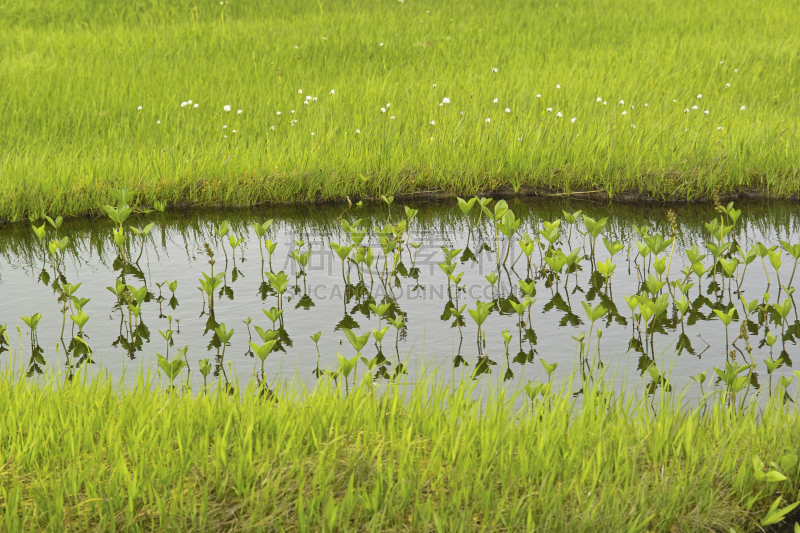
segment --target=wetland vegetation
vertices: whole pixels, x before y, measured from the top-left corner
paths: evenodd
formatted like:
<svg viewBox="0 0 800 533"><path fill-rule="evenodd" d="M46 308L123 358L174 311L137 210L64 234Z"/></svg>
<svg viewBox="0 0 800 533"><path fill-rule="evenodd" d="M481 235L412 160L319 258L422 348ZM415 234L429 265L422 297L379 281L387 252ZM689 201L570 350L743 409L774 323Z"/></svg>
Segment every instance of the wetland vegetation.
<svg viewBox="0 0 800 533"><path fill-rule="evenodd" d="M800 193L797 119L800 40L797 2L538 2L273 2L234 1L149 3L10 0L0 5L0 303L0 531L128 530L133 531L793 531L799 533L800 471L798 460L800 373L794 366L800 329L795 293L800 252L800 208L794 202ZM617 199L679 201L647 207L606 202Z"/></svg>
<svg viewBox="0 0 800 533"><path fill-rule="evenodd" d="M684 0L662 5L625 0L610 2L443 2L389 1L367 7L360 1L308 3L251 1L153 4L107 1L101 6L52 0L37 4L15 0L2 5L0 79L6 80L0 102L0 220L100 212L116 188L138 189L142 205L247 205L436 192L462 196L488 191L594 191L601 195L688 199L710 196L712 191L788 197L798 195L798 75L800 40L792 22L800 15L795 1L781 0L755 6L747 1L701 3Z"/></svg>
<svg viewBox="0 0 800 533"><path fill-rule="evenodd" d="M794 204L665 209L660 224L642 223L655 213L630 208L625 218L590 203L534 204L477 197L441 204L404 206L387 195L380 206L355 206L318 213L244 212L215 220L187 214L187 223L134 207L135 193L121 189L104 209L106 220L65 222L51 217L28 228L12 226L1 240L3 293L27 308L12 321L3 309L4 411L10 413L1 431L6 529L79 528L301 530L305 529L570 530L580 524L640 531L756 529L782 523L797 501L796 409L800 378L791 363L800 329L794 298L800 217Z"/></svg>

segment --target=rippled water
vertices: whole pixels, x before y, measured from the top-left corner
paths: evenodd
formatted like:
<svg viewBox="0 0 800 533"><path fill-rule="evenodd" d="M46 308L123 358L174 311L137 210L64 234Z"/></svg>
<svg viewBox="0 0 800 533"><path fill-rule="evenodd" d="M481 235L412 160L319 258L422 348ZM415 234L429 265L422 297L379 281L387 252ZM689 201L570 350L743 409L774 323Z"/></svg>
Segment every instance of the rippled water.
<svg viewBox="0 0 800 533"><path fill-rule="evenodd" d="M318 375L318 353L310 335L321 331L319 370L338 368L337 352L349 358L356 354L342 328L348 328L361 335L380 325L370 304L390 303L386 316L405 320L399 331L384 318L379 327L390 326L379 348L373 337L361 352L365 359L376 359L372 374L388 380L400 370L412 377L422 371L424 364L524 381L545 376L539 359L560 363L556 375L572 372L578 363L579 334L592 335L588 367L601 365L631 379L650 380L647 369L654 360L661 369L674 365L674 383L686 383L689 375L725 365L726 351L733 350L740 364L749 358L743 338L736 341L744 314L738 292L748 300L762 299L770 275L770 302L779 301L778 275L785 286L792 275L795 260L784 252L779 270L758 258L748 266L740 285L706 275L687 292L692 308L683 320L673 302L649 330L651 340L637 327L624 297L645 292L640 282L647 277L638 252L636 226L648 225L650 233L670 234L666 207L607 205L552 201L508 203L521 222L504 266L498 269L494 226L475 209L464 217L455 202L415 204L419 212L409 223L410 243L423 243L417 248L405 245L393 275L383 282L384 258L374 227L406 218L402 205L320 206L222 211L212 210L132 215L125 224L141 227L154 221L150 239L131 238L129 254L133 264L123 265L111 235L113 224L107 219L65 221L57 235L70 237L62 264L54 269L29 226L15 225L0 229L0 325L7 324L8 343L1 345L0 365L14 361L34 374L54 366L87 359L88 349L75 339L79 330L63 312L58 292L64 283L82 283L75 294L91 301L83 308L90 318L83 331L95 365L118 377L124 369L154 362L156 353L166 354L167 343L158 331L174 330L170 359L185 345L194 384L202 384L197 361L207 357L215 367L208 380L224 379L232 371L246 382L261 366L247 342L262 343L254 327L273 328L262 309L278 306L278 296L268 282L269 260L263 263L253 223L274 220L267 237L277 244L270 268L289 274L276 348L264 365L267 379L299 377L310 382ZM517 239L525 232L535 237L544 222L563 218L562 209L570 213L579 209L592 218L609 217L593 256L581 222L571 227L562 220L558 246L565 251L581 248L578 270L555 281L538 251L532 253L530 271ZM793 203L740 204L743 213L729 238L746 250L758 241L774 246L781 239L797 244L800 209ZM794 303L785 322L774 312L750 314L749 332L759 382L769 380L762 360L770 355L785 362L772 376L789 375L800 325ZM685 250L696 243L705 255L710 236L703 224L718 216L710 205L674 207L678 223L676 243L668 279L684 279L680 271L689 265ZM328 243L347 241L341 222L359 219L377 258L361 284L354 264L343 269L352 284L345 286L341 262ZM122 279L134 288L147 287L138 322L107 288ZM202 273L212 273L205 244L214 252L214 273L225 272L224 281L215 292L213 312L198 288ZM613 258L617 268L608 286L593 266L609 257L601 238L621 241L626 247ZM444 262L442 247L461 250L454 259L465 290L457 292L437 264ZM520 301L519 279L535 280L535 301L520 319L510 303ZM478 328L468 313L477 300L496 303L482 328L486 338L478 342ZM230 221L230 233L245 241L234 251L213 232L224 219ZM582 302L605 306L609 311L591 329ZM234 330L219 373L223 347L213 328L221 323ZM303 275L289 255L302 239L301 252L312 251ZM21 317L42 313L34 344ZM732 301L737 310L728 331L713 310L728 310ZM772 348L765 344L765 320L779 339ZM465 305L460 329L450 308ZM507 353L501 331L512 334ZM174 296L164 283L178 281ZM506 254L506 239L501 235L501 257ZM484 276L499 275L494 287ZM50 227L47 240L56 236Z"/></svg>

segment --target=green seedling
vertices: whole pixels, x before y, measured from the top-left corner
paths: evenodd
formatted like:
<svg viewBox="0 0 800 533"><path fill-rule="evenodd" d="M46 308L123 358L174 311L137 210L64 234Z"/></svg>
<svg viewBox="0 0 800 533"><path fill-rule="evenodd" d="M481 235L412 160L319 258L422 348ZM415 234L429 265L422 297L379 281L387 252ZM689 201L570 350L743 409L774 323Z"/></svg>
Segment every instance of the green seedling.
<svg viewBox="0 0 800 533"><path fill-rule="evenodd" d="M332 250L336 253L339 258L341 262L342 273L343 281L347 282L344 269L346 261L350 254L353 249L353 245L342 245L338 243L332 242L329 244Z"/></svg>
<svg viewBox="0 0 800 533"><path fill-rule="evenodd" d="M477 198L471 198L470 200L466 201L459 197L457 197L458 205L459 209L461 210L462 214L466 216L471 210L476 202Z"/></svg>
<svg viewBox="0 0 800 533"><path fill-rule="evenodd" d="M212 310L214 299L213 294L222 282L225 273L219 273L213 276L210 276L203 272L203 278L199 279L201 290L208 296L209 306Z"/></svg>
<svg viewBox="0 0 800 533"><path fill-rule="evenodd" d="M225 349L227 344L231 339L235 329L231 328L229 331L225 323L220 323L214 330L219 340L222 345L222 351L220 359L221 362L224 361Z"/></svg>
<svg viewBox="0 0 800 533"><path fill-rule="evenodd" d="M142 244L139 255L137 257L136 262L138 263L143 253L144 248L146 243L146 240L155 224L151 222L142 229L135 227L131 226L130 229L134 234L141 238Z"/></svg>
<svg viewBox="0 0 800 533"><path fill-rule="evenodd" d="M58 233L58 229L62 226L63 222L63 220L62 216L57 216L55 220L54 220L48 216L43 217L45 218L50 225L54 228L57 237Z"/></svg>
<svg viewBox="0 0 800 533"><path fill-rule="evenodd" d="M261 345L256 344L252 342L248 343L251 348L256 355L261 361L261 375L264 376L264 367L265 361L269 354L272 352L277 341L275 340L270 340Z"/></svg>
<svg viewBox="0 0 800 533"><path fill-rule="evenodd" d="M509 352L509 350L508 350L510 342L512 338L512 334L510 333L508 329L505 330L501 332L501 333L504 340L505 348L505 355L508 356Z"/></svg>
<svg viewBox="0 0 800 533"><path fill-rule="evenodd" d="M608 238L603 238L603 242L612 260L613 256L623 250L625 246L619 241L609 242Z"/></svg>
<svg viewBox="0 0 800 533"><path fill-rule="evenodd" d="M282 309L282 296L288 287L288 275L283 271L281 271L276 274L269 272L265 272L270 285L278 294L278 309Z"/></svg>
<svg viewBox="0 0 800 533"><path fill-rule="evenodd" d="M203 377L204 383L203 387L205 391L207 384L206 379L208 375L212 369L212 365L210 363L208 358L199 360L199 369Z"/></svg>
<svg viewBox="0 0 800 533"><path fill-rule="evenodd" d="M79 327L79 335L83 333L82 329L89 319L89 316L81 308L76 315L70 315L70 319Z"/></svg>
<svg viewBox="0 0 800 533"><path fill-rule="evenodd" d="M269 310L263 309L262 310L265 315L272 323L273 330L275 328L275 324L280 318L283 315L284 311L283 309L278 309L275 307L271 307Z"/></svg>
<svg viewBox="0 0 800 533"><path fill-rule="evenodd" d="M355 350L358 356L360 356L362 350L368 341L370 337L371 333L369 332L364 334L360 336L356 335L351 329L346 328L342 328L342 330L345 334L347 338Z"/></svg>
<svg viewBox="0 0 800 533"><path fill-rule="evenodd" d="M265 239L264 244L265 247L268 253L268 255L270 271L272 270L271 258L278 244L268 239Z"/></svg>
<svg viewBox="0 0 800 533"><path fill-rule="evenodd" d="M179 356L170 361L161 354L157 354L158 361L158 365L169 380L170 384L170 391L174 389L174 380L179 374L181 370L187 363Z"/></svg>
<svg viewBox="0 0 800 533"><path fill-rule="evenodd" d="M264 260L263 251L263 246L262 242L267 232L270 228L274 220L271 219L264 222L263 224L259 223L253 223L251 226L258 238L261 258L263 264Z"/></svg>
<svg viewBox="0 0 800 533"><path fill-rule="evenodd" d="M736 312L735 307L731 307L727 312L725 312L715 309L712 311L718 316L725 326L726 330L726 347L728 344L728 327L732 321Z"/></svg>
<svg viewBox="0 0 800 533"><path fill-rule="evenodd" d="M338 353L337 352L337 356L339 364L339 374L345 377L346 392L349 393L348 379L351 372L355 371L359 358L360 354L357 354L350 359L345 358L345 357Z"/></svg>
<svg viewBox="0 0 800 533"><path fill-rule="evenodd" d="M584 214L583 217L583 221L589 235L591 236L590 243L591 256L595 257L595 247L596 241L602 231L607 224L608 218L603 218L596 221Z"/></svg>
<svg viewBox="0 0 800 533"><path fill-rule="evenodd" d="M608 283L616 268L616 265L614 265L611 258L607 258L605 262L601 262L597 263L597 271L606 279L606 283Z"/></svg>
<svg viewBox="0 0 800 533"><path fill-rule="evenodd" d="M40 321L42 317L42 313L36 313L30 316L22 316L21 318L30 330L31 344L35 344L34 340L36 336L36 330Z"/></svg>
<svg viewBox="0 0 800 533"><path fill-rule="evenodd" d="M321 355L320 352L318 343L321 337L321 331L310 336L310 338L315 344L315 345L317 352L318 357L317 362L317 369L319 369L319 364Z"/></svg>
<svg viewBox="0 0 800 533"><path fill-rule="evenodd" d="M704 372L700 372L697 376L689 376L692 380L698 383L701 389L701 394L704 394L703 389L703 383L706 381L707 377L707 371L702 371Z"/></svg>
<svg viewBox="0 0 800 533"><path fill-rule="evenodd" d="M413 219L418 214L418 210L410 208L408 205L404 206L404 210L407 218L409 220Z"/></svg>
<svg viewBox="0 0 800 533"><path fill-rule="evenodd" d="M236 238L235 235L231 234L228 238L228 242L230 246L232 249L232 254L235 261L235 250L243 243L245 239L243 237L241 238Z"/></svg>
<svg viewBox="0 0 800 533"><path fill-rule="evenodd" d="M119 204L118 208L107 205L102 208L105 213L118 227L121 231L124 222L132 212L132 208L126 204Z"/></svg>
<svg viewBox="0 0 800 533"><path fill-rule="evenodd" d="M593 307L585 301L581 301L582 305L591 323L590 328L590 332L594 327L594 323L607 313L608 309L601 304ZM591 334L587 343L586 353L586 357L589 358L589 353L591 342Z"/></svg>
<svg viewBox="0 0 800 533"><path fill-rule="evenodd" d="M479 300L476 303L476 310L467 309L469 314L478 326L478 339L480 342L481 334L481 329L482 325L488 317L491 312L494 302L490 302L484 303Z"/></svg>

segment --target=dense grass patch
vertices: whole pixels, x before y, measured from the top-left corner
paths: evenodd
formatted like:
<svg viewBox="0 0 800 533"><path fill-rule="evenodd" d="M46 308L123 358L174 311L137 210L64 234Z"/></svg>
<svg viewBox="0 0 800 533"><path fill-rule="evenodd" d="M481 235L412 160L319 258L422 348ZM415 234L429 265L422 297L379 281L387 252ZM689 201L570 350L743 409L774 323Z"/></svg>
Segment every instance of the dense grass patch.
<svg viewBox="0 0 800 533"><path fill-rule="evenodd" d="M788 0L756 4L745 0L661 3L632 1L502 2L408 1L276 2L81 2L12 0L0 5L0 79L4 80L0 111L0 220L92 211L110 200L109 187L137 189L144 204L241 205L431 191L467 193L496 188L602 191L613 196L626 192L691 199L716 191L756 190L774 196L796 195L800 189L797 126L800 35L792 21L800 18L798 3Z"/></svg>
<svg viewBox="0 0 800 533"><path fill-rule="evenodd" d="M800 426L796 411L772 401L739 412L728 407L719 390L695 408L682 404L680 394L659 392L653 397L610 392L601 379L583 384L584 395L574 400L570 390L536 396L535 402L467 381L448 384L430 377L410 389L399 383L379 387L364 381L345 396L323 381L313 392L287 386L265 401L251 388L233 394L168 395L151 377L139 376L136 387L122 388L105 379L61 381L51 376L37 383L6 371L0 380L0 507L0 530L17 531L112 529L163 531L235 530L306 531L731 531L755 530L779 494L778 510L796 500L799 481L795 455Z"/></svg>

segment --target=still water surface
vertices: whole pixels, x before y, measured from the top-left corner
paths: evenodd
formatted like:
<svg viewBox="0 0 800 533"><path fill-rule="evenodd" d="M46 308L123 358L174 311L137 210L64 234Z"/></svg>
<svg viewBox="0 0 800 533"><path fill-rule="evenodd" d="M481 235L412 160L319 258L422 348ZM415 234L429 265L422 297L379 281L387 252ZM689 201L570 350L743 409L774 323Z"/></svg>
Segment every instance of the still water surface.
<svg viewBox="0 0 800 533"><path fill-rule="evenodd" d="M112 237L112 223L106 219L66 221L57 234L70 237L62 263L54 268L29 226L13 225L0 230L0 325L6 324L9 342L0 346L0 365L18 364L33 374L57 366L86 359L87 351L76 339L80 329L63 312L58 292L65 283L81 283L75 294L90 301L83 308L89 317L83 336L92 352L93 366L117 377L139 367L155 366L156 353L166 354L168 344L159 332L174 329L170 358L186 345L194 386L202 385L197 361L208 357L213 367L209 381L224 380L231 371L246 383L261 367L248 342L262 343L255 328L271 329L274 325L262 310L278 306L278 298L264 271L288 273L277 347L264 364L267 380L298 377L311 384L321 370L337 368L337 352L349 358L356 354L342 328L349 328L359 335L389 326L379 346L372 337L361 352L366 359L378 358L371 373L384 380L403 370L412 379L428 364L455 373L484 373L516 383L545 377L540 359L560 363L555 376L565 376L578 367L580 344L574 337L591 336L590 359L631 382L651 380L646 369L654 360L661 369L673 366L673 383L686 384L690 375L724 365L730 349L742 364L748 357L743 339L736 340L745 314L739 296L761 301L770 281L770 303L786 300L785 289L779 296L778 275L785 286L792 275L795 260L784 252L780 269L759 258L737 270L740 286L708 271L701 281L692 273L687 296L692 305L683 320L670 295L668 309L643 333L624 297L647 292L642 283L654 266L639 256L637 226L670 238L666 207L606 205L586 202L508 202L521 224L511 242L499 233L502 267L497 268L497 239L492 222L475 207L466 217L455 202L411 204L420 211L408 223L408 237L395 267L387 263L375 228L407 218L402 205L336 206L135 214L125 224L140 227L155 223L148 240L129 237L130 265L122 263ZM746 251L758 242L776 246L781 239L797 244L800 210L794 203L755 203L738 205L743 214L728 237ZM786 321L767 312L769 331L780 338L772 347L766 345L763 313L752 313L748 327L759 383L767 383L764 357L783 358L784 364L772 376L790 375L800 325L794 301ZM704 224L719 216L711 206L674 206L678 227L668 279L683 280L682 270L691 264L685 251L696 243L709 267L713 263L705 243L713 242ZM562 219L557 247L566 252L580 248L578 268L556 282L538 248L531 254L530 269L518 241L524 233L536 238L545 221ZM329 243L349 243L341 222L359 220L375 256L370 274L364 269L360 281L355 264L343 265ZM562 211L580 211L596 220L609 217L592 255L584 224L567 225ZM138 321L110 290L122 278L132 288L147 287ZM213 312L198 287L203 273L211 274L208 249L214 253L214 273L226 273L215 292ZM277 244L270 261L262 261L258 237L250 224L274 220L266 237ZM625 245L613 258L616 269L608 285L595 266L610 256L601 238ZM467 310L475 310L477 300L495 303L482 328L486 338L478 342L478 328ZM454 256L455 274L463 272L458 292L438 265L446 260L443 248L461 251ZM534 280L533 303L520 318L510 303L524 301L518 280ZM592 330L582 302L609 309ZM21 317L42 313L34 344ZM222 355L222 344L214 329L221 322L234 332ZM714 310L729 310L732 304L737 310L728 331ZM303 273L289 253L311 251ZM391 304L380 324L371 304ZM228 220L230 232L221 240L213 229ZM465 305L460 329L451 308ZM387 319L400 317L405 323L398 331ZM320 331L319 354L310 335ZM244 241L233 251L229 235ZM501 331L512 334L507 351ZM494 286L485 278L494 272L498 278ZM165 282L178 281L174 295ZM56 237L49 227L47 240Z"/></svg>

